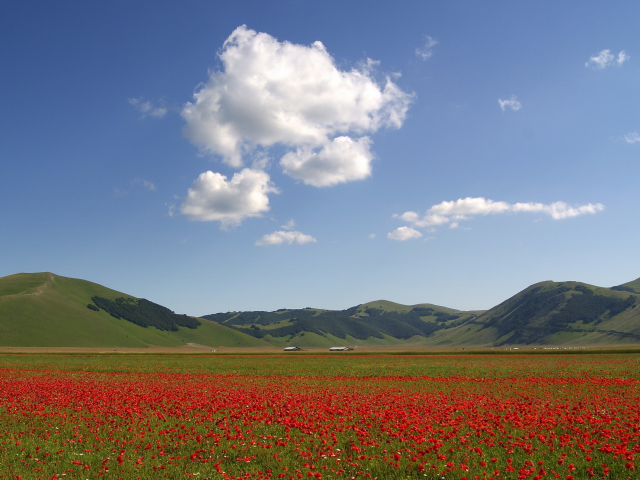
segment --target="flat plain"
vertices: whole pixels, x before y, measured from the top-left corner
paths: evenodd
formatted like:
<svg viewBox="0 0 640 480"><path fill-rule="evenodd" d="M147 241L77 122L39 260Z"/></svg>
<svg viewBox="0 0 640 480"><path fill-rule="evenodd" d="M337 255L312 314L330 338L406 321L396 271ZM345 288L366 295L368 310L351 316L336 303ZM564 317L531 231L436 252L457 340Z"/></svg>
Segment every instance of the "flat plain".
<svg viewBox="0 0 640 480"><path fill-rule="evenodd" d="M562 354L481 353L415 354L299 354L206 354L36 353L0 353L0 478L141 478L284 478L290 480L304 478L450 479L634 478L640 446L640 354L634 350Z"/></svg>

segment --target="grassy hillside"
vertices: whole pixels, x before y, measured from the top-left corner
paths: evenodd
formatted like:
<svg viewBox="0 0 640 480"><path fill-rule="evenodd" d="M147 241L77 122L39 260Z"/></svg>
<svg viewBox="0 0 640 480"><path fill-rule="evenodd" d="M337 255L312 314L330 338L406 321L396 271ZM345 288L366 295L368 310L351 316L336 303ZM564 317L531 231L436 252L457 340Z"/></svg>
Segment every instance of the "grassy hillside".
<svg viewBox="0 0 640 480"><path fill-rule="evenodd" d="M640 342L640 279L609 289L577 282L542 282L531 286L488 311L461 311L430 304L404 305L384 300L379 300L336 311L313 308L219 313L205 316L200 320L178 315L163 307L87 281L58 276L51 273L14 274L0 279L0 346L135 347L161 346L172 347L193 343L212 347L229 346L289 346L312 347L381 345L469 347L473 346L502 347L514 345L626 345Z"/></svg>
<svg viewBox="0 0 640 480"><path fill-rule="evenodd" d="M457 310L431 304L427 304L405 305L385 300L378 300L366 303L359 306L358 311L363 313L368 308L382 309L384 311L403 312L407 312L416 307L431 308L436 311L440 311L448 313L454 313L459 311Z"/></svg>
<svg viewBox="0 0 640 480"><path fill-rule="evenodd" d="M629 282L613 287L612 286L612 290L625 291L627 291L640 294L640 278L637 279Z"/></svg>
<svg viewBox="0 0 640 480"><path fill-rule="evenodd" d="M206 315L203 317L278 346L313 346L318 347L348 345L378 345L419 344L436 331L452 328L470 318L474 318L482 312L460 312L456 310L430 304L404 305L384 300L378 300L339 311L312 308L298 309L282 309L272 312L263 311L231 312Z"/></svg>
<svg viewBox="0 0 640 480"><path fill-rule="evenodd" d="M428 344L434 345L487 346L526 345L608 345L640 343L640 298L631 292L598 287L578 282L547 282L535 284L481 315L447 331L439 331L429 338Z"/></svg>
<svg viewBox="0 0 640 480"><path fill-rule="evenodd" d="M0 346L35 346L120 347L180 346L190 342L210 346L251 346L266 345L264 341L249 336L215 323L202 321L202 325L196 329L179 327L178 331L162 331L152 327L144 328L127 321L116 319L103 310L93 311L87 308L95 296L110 299L135 297L87 281L59 276L50 273L23 273L0 278Z"/></svg>

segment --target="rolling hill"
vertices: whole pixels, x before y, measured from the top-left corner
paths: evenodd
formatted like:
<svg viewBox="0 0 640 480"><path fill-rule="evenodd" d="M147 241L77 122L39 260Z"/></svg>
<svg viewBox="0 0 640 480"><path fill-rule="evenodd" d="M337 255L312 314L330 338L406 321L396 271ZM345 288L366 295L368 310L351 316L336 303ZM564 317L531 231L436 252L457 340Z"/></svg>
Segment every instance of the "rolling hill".
<svg viewBox="0 0 640 480"><path fill-rule="evenodd" d="M640 297L631 290L598 287L579 282L559 282L545 281L531 286L477 317L448 331L438 331L428 339L427 344L435 346L453 345L464 346L548 345L609 345L640 344ZM638 284L637 280L628 284Z"/></svg>
<svg viewBox="0 0 640 480"><path fill-rule="evenodd" d="M209 346L257 346L266 345L264 341L212 322L198 321L199 326L192 328L177 325L176 329L163 330L151 326L143 327L132 322L112 316L102 308L90 309L88 305L95 305L92 299L96 297L109 301L123 299L130 304L139 303L140 299L84 280L69 278L47 273L22 273L0 278L0 346L77 347L138 347L158 346L173 347L193 343Z"/></svg>
<svg viewBox="0 0 640 480"><path fill-rule="evenodd" d="M337 311L314 308L216 313L196 318L177 314L162 306L88 281L58 276L51 273L23 273L0 278L0 346L77 347L175 347L193 343L212 347L225 346L231 347L284 346L315 347L371 345L397 345L400 349L423 346L446 347L484 347L576 345L617 345L640 344L640 279L610 288L599 287L579 282L540 282L529 287L487 311L460 311L431 304L403 305L384 300L379 300Z"/></svg>
<svg viewBox="0 0 640 480"><path fill-rule="evenodd" d="M640 294L640 278L617 286L611 287L612 290L622 291L626 291Z"/></svg>
<svg viewBox="0 0 640 480"><path fill-rule="evenodd" d="M273 312L231 312L202 316L276 345L317 346L374 344L381 345L473 347L499 347L525 345L617 345L640 344L640 298L635 293L640 292L640 279L612 288L598 287L579 282L542 282L531 286L490 310L462 312L430 304L423 304L408 306L382 300L360 305L341 311L333 311L314 309L291 310L283 309Z"/></svg>
<svg viewBox="0 0 640 480"><path fill-rule="evenodd" d="M436 331L453 328L477 316L480 312L460 312L456 310L431 304L403 305L383 300L378 300L339 311L309 308L301 309L281 309L274 312L261 311L239 312L231 312L205 315L200 318L216 322L278 346L294 345L299 346L337 346L375 344L382 345L417 344L423 342Z"/></svg>

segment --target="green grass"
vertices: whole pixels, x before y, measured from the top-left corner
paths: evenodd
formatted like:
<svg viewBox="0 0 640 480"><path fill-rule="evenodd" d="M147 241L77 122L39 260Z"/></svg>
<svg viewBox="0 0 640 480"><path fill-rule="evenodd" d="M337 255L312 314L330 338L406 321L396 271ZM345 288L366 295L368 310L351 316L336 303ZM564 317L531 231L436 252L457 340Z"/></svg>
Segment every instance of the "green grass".
<svg viewBox="0 0 640 480"><path fill-rule="evenodd" d="M541 478L589 478L588 472L595 469L595 478L626 479L637 478L625 463L638 461L635 451L640 373L637 367L640 357L639 350L632 354L542 355L321 355L291 354L269 355L0 355L0 462L3 478L91 478L112 479L253 478L257 479L294 478L406 480L410 479L533 478L534 473L522 474L521 468L544 465L548 473ZM483 472L499 468L500 475L491 477Z"/></svg>
<svg viewBox="0 0 640 480"><path fill-rule="evenodd" d="M636 293L640 293L640 278L637 279L620 285L622 287L627 287L633 289Z"/></svg>
<svg viewBox="0 0 640 480"><path fill-rule="evenodd" d="M94 295L110 299L132 296L87 281L59 276L49 273L18 274L0 279L0 292L5 292L0 297L0 346L67 347L119 347L142 348L152 346L180 346L190 342L210 346L258 346L266 344L262 341L220 325L203 320L201 326L194 330L182 327L176 332L163 332L152 327L144 328L127 321L115 319L102 310L96 312L86 308Z"/></svg>
<svg viewBox="0 0 640 480"><path fill-rule="evenodd" d="M448 326L464 321L462 325L437 331L432 336L401 339L385 336L381 338L372 337L362 340L349 337L343 339L330 335L320 335L307 332L294 338L266 336L260 339L211 321L202 320L202 325L196 329L181 328L176 332L161 331L152 327L143 328L124 320L115 319L104 311L94 312L86 307L94 295L110 299L132 296L87 281L63 277L48 273L13 274L0 279L0 346L49 347L63 346L68 347L129 348L142 348L151 346L176 347L194 343L210 347L231 347L284 346L315 347L381 345L397 345L407 349L424 346L451 347L491 346L502 343L520 345L517 341L510 341L511 332L498 339L494 327L482 328L482 323L493 317L508 313L503 304L485 312L463 312L430 304L404 305L384 300L365 303L358 308L359 315L367 319L364 309L373 308L389 311L406 312L417 306L460 315L459 319L446 322ZM576 329L596 331L578 332L567 331L542 338L537 345L627 345L640 343L640 301L635 306L607 320L604 314L599 324L583 324L579 321L571 325ZM626 299L631 293L573 282L562 282L569 287L584 285L596 294ZM258 328L268 330L291 324L291 319ZM534 328L544 323L545 318L531 318L531 324ZM544 288L552 289L561 284L553 282L541 282ZM527 289L507 301L517 306L519 296L525 293ZM640 279L623 285L640 287ZM629 333L639 337L612 334L605 331ZM436 316L422 317L425 322L435 322ZM578 293L570 290L562 294L567 298Z"/></svg>
<svg viewBox="0 0 640 480"><path fill-rule="evenodd" d="M235 374L257 376L316 376L323 377L348 376L362 377L413 376L430 376L434 377L461 376L472 378L501 378L539 376L581 378L588 372L591 376L640 379L640 350L606 349L608 350L542 351L524 353L511 351L481 352L476 353L451 351L446 354L361 354L357 351L313 354L298 352L274 354L158 354L0 354L0 368L15 368L75 371L200 373L224 375Z"/></svg>

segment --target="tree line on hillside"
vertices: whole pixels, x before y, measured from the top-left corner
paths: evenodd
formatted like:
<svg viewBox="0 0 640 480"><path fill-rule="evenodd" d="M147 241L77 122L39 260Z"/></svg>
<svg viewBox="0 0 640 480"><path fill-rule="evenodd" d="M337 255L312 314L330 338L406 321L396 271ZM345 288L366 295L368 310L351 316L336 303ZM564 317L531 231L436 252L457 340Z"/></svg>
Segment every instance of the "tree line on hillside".
<svg viewBox="0 0 640 480"><path fill-rule="evenodd" d="M300 309L279 309L274 312L262 311L251 311L218 313L206 315L199 317L219 323L231 324L240 326L251 325L260 325L265 326L282 321L310 317L334 317L337 315L341 317L349 317L358 313L359 305L340 311L318 311L310 308ZM437 311L429 307L415 307L410 311L421 317L428 316L435 316L437 322L445 322L458 319L460 315L447 313L442 311ZM382 308L368 307L363 312L370 317L378 317L386 313Z"/></svg>
<svg viewBox="0 0 640 480"><path fill-rule="evenodd" d="M330 334L343 339L348 335L357 339L366 339L370 337L383 338L385 334L394 338L407 339L417 335L422 336L429 336L434 332L446 327L441 324L423 321L415 312L400 313L396 312L376 312L376 315L367 317L358 317L350 316L356 313L357 307L341 311L326 311L314 316L302 316L289 319L292 324L277 328L269 329L259 328L255 322L250 328L242 328L236 322L237 317L233 319L233 324L224 324L230 327L258 338L262 338L269 334L274 337L293 336L306 332L315 333L319 335Z"/></svg>
<svg viewBox="0 0 640 480"><path fill-rule="evenodd" d="M294 318L303 317L310 317L316 315L316 311L311 309L300 309L290 310L282 309L275 312L259 311L232 312L211 314L199 317L219 323L224 323L233 318L233 325L250 325L252 324L267 325Z"/></svg>
<svg viewBox="0 0 640 480"><path fill-rule="evenodd" d="M630 287L622 285L618 286L615 286L610 288L610 290L621 291L623 291L633 293L640 293L634 289Z"/></svg>
<svg viewBox="0 0 640 480"><path fill-rule="evenodd" d="M126 298L122 297L111 300L97 296L91 297L95 305L90 304L86 306L93 310L103 309L114 318L126 320L142 327L147 327L152 326L160 330L167 331L178 331L180 326L194 329L201 325L200 321L189 316L176 314L167 308L144 299Z"/></svg>

